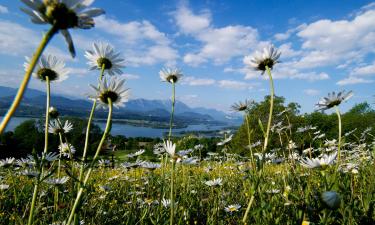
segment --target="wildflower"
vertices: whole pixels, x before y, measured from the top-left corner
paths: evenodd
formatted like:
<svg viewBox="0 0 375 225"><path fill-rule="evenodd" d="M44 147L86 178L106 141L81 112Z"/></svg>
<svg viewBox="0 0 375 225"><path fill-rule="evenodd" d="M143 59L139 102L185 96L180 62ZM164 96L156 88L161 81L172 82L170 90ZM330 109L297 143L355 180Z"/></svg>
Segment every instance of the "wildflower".
<svg viewBox="0 0 375 225"><path fill-rule="evenodd" d="M161 80L164 81L171 83L177 83L179 79L183 76L182 72L178 69L163 68L159 73Z"/></svg>
<svg viewBox="0 0 375 225"><path fill-rule="evenodd" d="M333 164L336 158L337 154L337 152L336 152L330 155L322 155L324 156L319 159L319 158L308 159L308 158L300 160L300 164L303 166L311 169L316 168L320 168L320 167L324 168L329 165Z"/></svg>
<svg viewBox="0 0 375 225"><path fill-rule="evenodd" d="M231 106L231 109L236 112L240 112L248 110L250 108L251 104L254 104L254 101L250 101L246 99L244 102L240 102L236 103Z"/></svg>
<svg viewBox="0 0 375 225"><path fill-rule="evenodd" d="M55 81L57 80L62 81L66 79L67 79L69 71L66 67L65 69L65 63L61 60L59 60L56 56L50 55L44 56L46 55L42 55L39 61L36 69L34 70L33 75L34 77L43 81L46 81L48 76L49 81ZM26 61L24 64L25 71L27 71L29 67L30 58L26 57Z"/></svg>
<svg viewBox="0 0 375 225"><path fill-rule="evenodd" d="M98 160L99 167L100 166L106 166L110 164L110 160L105 159L102 159Z"/></svg>
<svg viewBox="0 0 375 225"><path fill-rule="evenodd" d="M142 149L134 153L130 154L127 155L128 158L132 158L143 154L145 151L146 150Z"/></svg>
<svg viewBox="0 0 375 225"><path fill-rule="evenodd" d="M218 179L211 180L204 182L206 185L211 187L214 186L221 186L222 184L222 179L220 178L216 178Z"/></svg>
<svg viewBox="0 0 375 225"><path fill-rule="evenodd" d="M172 157L176 156L175 155L176 144L173 144L172 141L166 140L168 141L164 142L164 145L163 145L166 152L169 153L170 156Z"/></svg>
<svg viewBox="0 0 375 225"><path fill-rule="evenodd" d="M72 56L75 57L75 51L72 39L68 29L73 28L89 29L94 27L94 22L93 17L100 16L98 15L104 14L104 10L97 8L92 8L86 9L95 1L91 0L89 1L75 0L22 0L23 3L29 7L27 8L21 8L21 10L30 16L32 22L36 24L50 24L54 26L57 31L60 30L65 39L68 44L69 50Z"/></svg>
<svg viewBox="0 0 375 225"><path fill-rule="evenodd" d="M48 132L54 134L64 133L68 133L73 129L73 125L67 120L65 121L64 126L60 126L62 125L59 120L54 120L49 123Z"/></svg>
<svg viewBox="0 0 375 225"><path fill-rule="evenodd" d="M140 165L140 167L151 170L153 170L161 167L161 164L149 162L142 162Z"/></svg>
<svg viewBox="0 0 375 225"><path fill-rule="evenodd" d="M120 75L123 73L121 69L121 68L125 67L124 63L124 59L120 58L120 54L115 52L112 46L107 43L104 43L100 42L98 43L93 43L93 51L89 50L88 49L85 53L85 57L89 60L88 62L88 66L89 64L91 70L99 69L100 70L104 67L105 71L110 75L116 75L116 74Z"/></svg>
<svg viewBox="0 0 375 225"><path fill-rule="evenodd" d="M61 154L66 157L69 158L70 158L71 155L74 155L75 151L76 153L76 148L75 150L74 146L69 143L64 143L60 144L58 148L59 148Z"/></svg>
<svg viewBox="0 0 375 225"><path fill-rule="evenodd" d="M341 91L343 92L339 92L336 96L336 93L334 92L328 94L328 97L325 97L320 100L316 105L317 110L321 110L323 111L339 105L343 102L348 100L349 99L353 96L353 92L351 91L350 91L347 93L344 92L346 91Z"/></svg>
<svg viewBox="0 0 375 225"><path fill-rule="evenodd" d="M186 156L194 151L192 150L194 149L190 149L186 150L182 150L177 153L178 155L182 157L182 156Z"/></svg>
<svg viewBox="0 0 375 225"><path fill-rule="evenodd" d="M233 205L229 205L223 209L225 210L225 211L229 213L237 212L241 207L241 205L237 204L231 204Z"/></svg>
<svg viewBox="0 0 375 225"><path fill-rule="evenodd" d="M23 170L25 171L21 171L20 174L25 176L32 177L36 177L40 174L36 171L28 170Z"/></svg>
<svg viewBox="0 0 375 225"><path fill-rule="evenodd" d="M17 160L16 161L16 165L20 167L24 167L30 164L31 164L31 160L28 158L22 158Z"/></svg>
<svg viewBox="0 0 375 225"><path fill-rule="evenodd" d="M322 193L321 197L323 201L328 207L332 209L336 209L340 207L340 205L341 199L338 193L334 191L327 191L323 193Z"/></svg>
<svg viewBox="0 0 375 225"><path fill-rule="evenodd" d="M232 140L233 136L233 134L232 134L227 138L226 138L220 142L216 144L218 145L216 146L221 146L226 144Z"/></svg>
<svg viewBox="0 0 375 225"><path fill-rule="evenodd" d="M124 103L128 101L130 96L129 89L123 87L123 85L125 81L125 79L119 79L115 77L111 77L108 81L105 77L103 80L99 80L99 87L95 87L94 85L90 85L94 90L96 92L94 95L88 96L92 99L97 99L100 105L104 108L108 105L109 101L107 100L110 99L112 103L116 108L123 107L124 107Z"/></svg>
<svg viewBox="0 0 375 225"><path fill-rule="evenodd" d="M65 183L69 180L69 177L65 176L61 178L50 178L45 180L44 182L48 184L55 185L61 185Z"/></svg>
<svg viewBox="0 0 375 225"><path fill-rule="evenodd" d="M49 152L46 154L43 153L44 157L45 155L44 159L47 161L52 162L56 160L57 160L58 156L59 155L53 152Z"/></svg>
<svg viewBox="0 0 375 225"><path fill-rule="evenodd" d="M161 202L164 207L167 208L171 205L171 201L172 200L163 198Z"/></svg>
<svg viewBox="0 0 375 225"><path fill-rule="evenodd" d="M0 190L5 190L9 188L9 185L5 184L0 184Z"/></svg>
<svg viewBox="0 0 375 225"><path fill-rule="evenodd" d="M54 107L50 107L48 111L49 116L53 119L57 119L59 115L59 114L58 110Z"/></svg>
<svg viewBox="0 0 375 225"><path fill-rule="evenodd" d="M13 157L9 158L8 158L1 160L0 161L0 167L8 167L12 165L13 165L13 164L15 160L15 158Z"/></svg>
<svg viewBox="0 0 375 225"><path fill-rule="evenodd" d="M183 164L191 165L195 165L198 164L199 159L198 161L198 159L194 157L191 157L189 158L184 159L180 162Z"/></svg>
<svg viewBox="0 0 375 225"><path fill-rule="evenodd" d="M256 70L262 71L262 75L266 70L266 68L272 69L275 64L279 63L279 61L278 60L281 54L273 45L271 45L263 49L263 52L256 51L254 55L255 56L249 57L251 56L246 56L244 59L245 64L246 64L255 69Z"/></svg>

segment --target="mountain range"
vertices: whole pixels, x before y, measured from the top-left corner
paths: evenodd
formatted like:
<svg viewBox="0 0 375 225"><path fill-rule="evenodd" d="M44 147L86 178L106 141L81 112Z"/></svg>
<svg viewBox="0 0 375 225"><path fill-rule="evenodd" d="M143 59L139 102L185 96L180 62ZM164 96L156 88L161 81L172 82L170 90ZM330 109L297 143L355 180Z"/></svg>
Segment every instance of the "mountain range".
<svg viewBox="0 0 375 225"><path fill-rule="evenodd" d="M165 122L169 121L169 119L171 108L171 100L151 100L139 98L140 99L132 99L127 102L125 108L115 109L113 113L114 118L119 119L129 119ZM180 101L176 101L175 108L175 121L184 124L195 124L200 123L215 124L219 123L222 124L235 125L240 122L240 118L230 116L223 112L215 109L203 108L204 107L193 108ZM72 99L68 97L60 95L51 95L51 105L57 108L62 115L67 116L87 117L92 107L92 101L81 99ZM46 98L46 94L41 91L33 89L27 89L23 99L19 108L17 109L16 116L39 116L44 114ZM18 89L8 87L0 86L0 115L4 114L11 104ZM106 112L103 110L97 110L95 115L99 118L106 118Z"/></svg>

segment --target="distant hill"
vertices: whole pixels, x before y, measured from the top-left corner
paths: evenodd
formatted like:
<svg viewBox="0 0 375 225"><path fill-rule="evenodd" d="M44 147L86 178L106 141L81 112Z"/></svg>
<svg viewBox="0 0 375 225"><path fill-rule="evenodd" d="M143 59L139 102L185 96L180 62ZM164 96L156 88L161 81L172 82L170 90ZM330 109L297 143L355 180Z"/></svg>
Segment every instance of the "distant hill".
<svg viewBox="0 0 375 225"><path fill-rule="evenodd" d="M126 103L126 108L114 109L114 117L124 119L134 119L160 121L168 121L169 119L171 108L171 100L150 100L139 98L141 99L133 99ZM191 108L181 101L177 101L175 108L175 116L176 122L191 124L198 123L218 123L231 125L238 124L239 119L229 119L228 115L223 112L213 109L198 107L200 108ZM57 108L61 113L63 115L86 117L91 109L92 105L92 101L81 99L73 99L59 95L51 95L51 105ZM44 114L45 93L34 89L28 89L25 94L20 106L15 115L21 116L24 115L39 116ZM16 93L17 89L0 86L0 115L3 115L9 107ZM106 118L106 112L102 110L98 110L95 115L100 118Z"/></svg>

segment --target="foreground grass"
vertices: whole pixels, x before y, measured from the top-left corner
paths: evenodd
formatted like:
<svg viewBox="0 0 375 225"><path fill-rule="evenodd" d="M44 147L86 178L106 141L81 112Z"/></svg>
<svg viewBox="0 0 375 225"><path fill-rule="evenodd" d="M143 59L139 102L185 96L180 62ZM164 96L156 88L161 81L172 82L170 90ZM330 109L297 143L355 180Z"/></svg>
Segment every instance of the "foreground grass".
<svg viewBox="0 0 375 225"><path fill-rule="evenodd" d="M176 168L176 224L240 224L250 198L249 193L255 193L255 199L250 211L247 224L301 224L303 220L313 222L317 224L374 224L375 220L374 210L375 196L374 164L367 163L358 168L358 173L344 172L338 172L335 165L323 169L307 169L291 163L276 165L270 164L265 167L264 173L256 190L252 190L256 181L255 170L251 168L250 164L233 161L224 163L216 162L204 162L199 165L186 165L178 164ZM170 170L168 164L154 170L149 170L142 168L123 169L97 168L87 187L86 194L82 202L80 220L87 224L168 224L170 210L168 202L169 194ZM0 183L10 185L0 191L0 224L24 224L27 218L33 186L33 180L25 176L18 175L14 168L10 167L1 169L2 179ZM58 224L65 220L75 196L73 183L71 179L65 184L58 186L61 198L57 209L53 205L54 187L44 183L41 188L40 204L36 208L36 217L35 224ZM329 209L322 201L320 196L325 191L335 190L341 197L339 208ZM205 181L221 178L222 182L215 186L208 186ZM225 210L228 205L239 204L242 208L229 210Z"/></svg>

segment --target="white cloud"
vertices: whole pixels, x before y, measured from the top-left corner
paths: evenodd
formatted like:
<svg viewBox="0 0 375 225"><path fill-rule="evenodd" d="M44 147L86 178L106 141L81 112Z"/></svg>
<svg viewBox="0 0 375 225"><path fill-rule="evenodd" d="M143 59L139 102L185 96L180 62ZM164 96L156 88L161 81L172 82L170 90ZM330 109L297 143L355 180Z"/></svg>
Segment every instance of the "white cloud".
<svg viewBox="0 0 375 225"><path fill-rule="evenodd" d="M248 84L249 83L239 81L231 80L222 80L218 81L218 86L222 88L229 89L239 90L252 89L252 85Z"/></svg>
<svg viewBox="0 0 375 225"><path fill-rule="evenodd" d="M320 94L320 91L315 89L307 89L303 90L304 93L310 96L316 96Z"/></svg>
<svg viewBox="0 0 375 225"><path fill-rule="evenodd" d="M216 28L212 26L209 12L205 12L201 14L194 14L186 5L181 5L174 14L173 14L177 25L181 33L189 35L199 42L201 46L194 51L186 53L183 59L185 63L193 66L197 66L210 60L211 60L216 64L222 64L229 61L234 57L240 56L248 52L248 50L257 46L258 40L258 34L257 30L249 26L233 25Z"/></svg>
<svg viewBox="0 0 375 225"><path fill-rule="evenodd" d="M185 5L181 5L177 10L177 11L173 13L176 20L176 23L182 33L187 34L192 34L200 32L204 30L210 26L211 20L211 16L209 12L210 11L205 11L198 15L193 14Z"/></svg>
<svg viewBox="0 0 375 225"><path fill-rule="evenodd" d="M350 75L353 76L370 76L375 75L375 62L374 62L370 65L355 68L351 71Z"/></svg>
<svg viewBox="0 0 375 225"><path fill-rule="evenodd" d="M191 76L186 76L182 79L181 83L186 85L193 86L207 86L215 84L216 81L213 79L202 78L198 78Z"/></svg>
<svg viewBox="0 0 375 225"><path fill-rule="evenodd" d="M361 84L372 83L375 81L371 80L367 80L365 79L352 76L350 76L337 82L336 84L340 86L356 84Z"/></svg>
<svg viewBox="0 0 375 225"><path fill-rule="evenodd" d="M307 25L298 32L297 35L303 42L301 48L305 50L305 54L297 64L298 67L303 68L309 68L334 65L340 62L354 58L360 61L369 53L375 52L375 28L374 24L375 18L375 10L369 10L361 13L351 20L341 20L335 21L324 19Z"/></svg>
<svg viewBox="0 0 375 225"><path fill-rule="evenodd" d="M6 6L0 5L0 14L5 14L9 12L8 8Z"/></svg>
<svg viewBox="0 0 375 225"><path fill-rule="evenodd" d="M140 76L135 74L122 74L121 77L122 78L129 80L136 80L140 78Z"/></svg>
<svg viewBox="0 0 375 225"><path fill-rule="evenodd" d="M34 49L37 45L40 38L38 34L32 30L22 26L16 23L4 20L0 20L0 54L18 56L31 55L30 49Z"/></svg>
<svg viewBox="0 0 375 225"><path fill-rule="evenodd" d="M177 51L171 47L172 43L168 38L165 33L161 32L147 20L139 21L132 21L127 23L123 23L113 19L101 16L96 19L96 27L101 30L116 37L115 41L119 42L127 57L127 62L133 66L148 65L153 65L157 63L164 63L168 65L174 65L176 60L179 56Z"/></svg>

